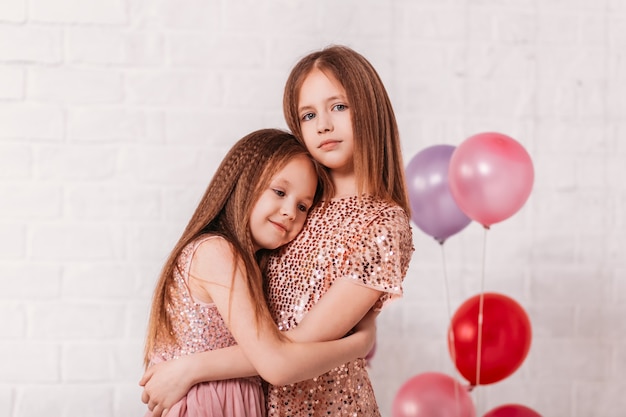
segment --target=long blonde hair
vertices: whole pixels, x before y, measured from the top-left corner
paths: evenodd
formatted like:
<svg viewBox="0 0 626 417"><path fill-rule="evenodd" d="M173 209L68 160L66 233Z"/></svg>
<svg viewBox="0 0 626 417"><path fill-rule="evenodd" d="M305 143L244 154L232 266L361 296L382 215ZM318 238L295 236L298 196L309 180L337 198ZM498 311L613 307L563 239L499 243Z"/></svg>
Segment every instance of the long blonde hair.
<svg viewBox="0 0 626 417"><path fill-rule="evenodd" d="M410 215L410 209L397 123L391 103L385 88L378 74L369 61L355 51L345 46L332 46L306 55L294 66L285 85L283 99L283 110L288 127L303 144L303 140L298 111L299 94L304 80L313 69L318 69L333 76L345 89L351 112L355 142L354 153L354 164L358 193L366 191L371 194L399 205Z"/></svg>
<svg viewBox="0 0 626 417"><path fill-rule="evenodd" d="M266 189L274 175L296 156L303 155L310 156L306 148L289 133L276 129L263 129L251 133L239 140L231 149L220 164L190 220L167 260L161 272L154 292L146 339L144 354L144 365L148 366L151 355L157 345L173 341L172 322L167 310L172 301L170 289L179 256L186 246L203 234L220 235L230 243L235 258L241 260L247 277L247 286L254 302L257 323L266 320L273 322L267 303L264 283L261 270L269 251L261 250L255 253L249 226L249 221L251 210L261 193ZM316 203L321 196L322 188L318 179ZM319 165L313 161L316 169L320 170Z"/></svg>

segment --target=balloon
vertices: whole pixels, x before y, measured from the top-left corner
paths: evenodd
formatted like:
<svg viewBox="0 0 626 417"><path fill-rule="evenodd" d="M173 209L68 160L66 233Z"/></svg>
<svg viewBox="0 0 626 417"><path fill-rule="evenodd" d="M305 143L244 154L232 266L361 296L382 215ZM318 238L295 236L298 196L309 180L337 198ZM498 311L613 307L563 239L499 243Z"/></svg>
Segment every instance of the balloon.
<svg viewBox="0 0 626 417"><path fill-rule="evenodd" d="M515 140L505 135L498 133L487 132L474 135L462 142L455 150L450 160L449 179L451 194L462 211L472 219L487 227L506 219L514 214L523 206L530 194L534 179L534 171L531 159L526 150Z"/></svg>
<svg viewBox="0 0 626 417"><path fill-rule="evenodd" d="M539 413L525 406L517 404L506 404L498 407L490 411L483 416L485 417L542 417Z"/></svg>
<svg viewBox="0 0 626 417"><path fill-rule="evenodd" d="M465 301L457 310L452 318L449 333L448 348L456 367L459 371L472 385L489 384L502 380L512 374L522 364L528 353L531 341L531 324L525 311L517 302L506 296L495 293L483 293L483 317L481 342L480 373L477 381L478 340L479 326L480 294L472 297Z"/></svg>
<svg viewBox="0 0 626 417"><path fill-rule="evenodd" d="M448 180L449 162L456 147L449 145L435 145L422 150L410 160L405 170L412 213L411 217L414 223L425 233L434 238L442 244L449 237L459 232L472 221L458 206L451 194Z"/></svg>
<svg viewBox="0 0 626 417"><path fill-rule="evenodd" d="M392 406L392 417L475 417L475 407L466 389L459 382L447 375L435 372L427 372L415 376L404 383L396 394Z"/></svg>

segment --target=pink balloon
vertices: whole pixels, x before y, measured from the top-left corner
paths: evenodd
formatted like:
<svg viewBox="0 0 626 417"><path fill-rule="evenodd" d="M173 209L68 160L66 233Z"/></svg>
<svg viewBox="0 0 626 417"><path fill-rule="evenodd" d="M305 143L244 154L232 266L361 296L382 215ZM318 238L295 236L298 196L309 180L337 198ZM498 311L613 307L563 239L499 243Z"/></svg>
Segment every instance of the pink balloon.
<svg viewBox="0 0 626 417"><path fill-rule="evenodd" d="M427 372L415 376L404 383L396 394L392 407L392 417L475 417L475 408L467 389L450 376L435 372Z"/></svg>
<svg viewBox="0 0 626 417"><path fill-rule="evenodd" d="M483 416L485 417L542 417L539 413L525 406L517 404L506 404L498 407L490 411Z"/></svg>
<svg viewBox="0 0 626 417"><path fill-rule="evenodd" d="M450 160L449 173L450 192L462 211L470 218L487 227L506 219L513 215L524 205L530 194L534 179L534 170L530 156L521 144L508 136L498 133L488 132L474 135L468 138L457 147Z"/></svg>

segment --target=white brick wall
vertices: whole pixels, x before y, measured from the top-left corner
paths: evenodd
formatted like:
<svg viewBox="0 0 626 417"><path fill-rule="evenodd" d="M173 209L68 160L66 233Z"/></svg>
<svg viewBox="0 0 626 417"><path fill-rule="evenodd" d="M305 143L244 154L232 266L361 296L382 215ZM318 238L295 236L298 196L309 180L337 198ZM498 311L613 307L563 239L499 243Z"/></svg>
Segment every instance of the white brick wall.
<svg viewBox="0 0 626 417"><path fill-rule="evenodd" d="M302 54L330 43L346 43L365 54L379 71L391 94L400 125L406 161L427 145L454 144L479 131L500 131L518 139L530 153L536 168L536 182L528 204L513 217L485 231L475 223L443 245L450 291L445 292L441 247L415 227L416 252L405 284L406 294L380 316L378 347L371 373L383 415L389 417L395 392L410 377L429 370L455 374L445 343L448 296L453 310L479 291L483 272L486 290L502 292L518 300L532 318L533 338L529 357L514 375L496 384L477 388L473 394L480 416L497 405L512 402L528 405L548 417L624 417L626 358L626 220L626 140L626 3L622 0L445 0L360 0L303 2L291 0L0 0L0 365L0 415L13 417L58 416L130 417L144 415L140 400L141 352L150 298L157 272L226 150L243 134L261 127L284 127L281 111L282 87L289 69ZM486 240L486 269L482 271L482 239Z"/></svg>

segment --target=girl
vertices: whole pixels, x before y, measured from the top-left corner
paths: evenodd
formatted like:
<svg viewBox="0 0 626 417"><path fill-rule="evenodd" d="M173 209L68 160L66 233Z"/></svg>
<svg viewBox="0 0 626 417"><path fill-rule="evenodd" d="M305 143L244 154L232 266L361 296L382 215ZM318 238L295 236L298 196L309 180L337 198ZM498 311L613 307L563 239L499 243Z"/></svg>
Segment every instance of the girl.
<svg viewBox="0 0 626 417"><path fill-rule="evenodd" d="M388 95L376 71L362 55L347 47L334 46L307 55L295 65L287 81L284 94L284 111L288 126L309 151L329 172L333 186L325 201L311 211L305 229L295 240L270 258L266 269L270 310L280 330L295 331L307 326L299 341L320 341L337 339L350 330L374 306L380 307L387 301L401 294L403 281L413 250L407 193L397 125ZM268 391L268 415L273 416L318 416L322 415L381 416L363 358L346 363L317 378L290 385L271 384ZM222 369L211 354L200 354L167 369L158 369L159 374L146 374L142 380L145 396L169 402L179 395L167 382L168 378L207 380ZM242 351L233 348L232 363L241 363L246 359Z"/></svg>
<svg viewBox="0 0 626 417"><path fill-rule="evenodd" d="M144 360L147 367L153 364L208 350L216 351L237 344L257 372L243 372L237 377L248 377L258 372L266 381L281 384L313 377L359 355L364 357L374 341L373 325L341 340L324 343L293 344L279 332L272 320L266 303L260 266L265 262L268 252L292 240L302 230L308 211L319 198L317 169L304 147L290 134L274 129L255 131L241 139L229 152L216 172L196 210L164 266L155 290L148 329ZM265 416L265 402L259 376L197 384L188 390L184 398L168 409L149 401L149 408L157 414L169 411L169 416Z"/></svg>

